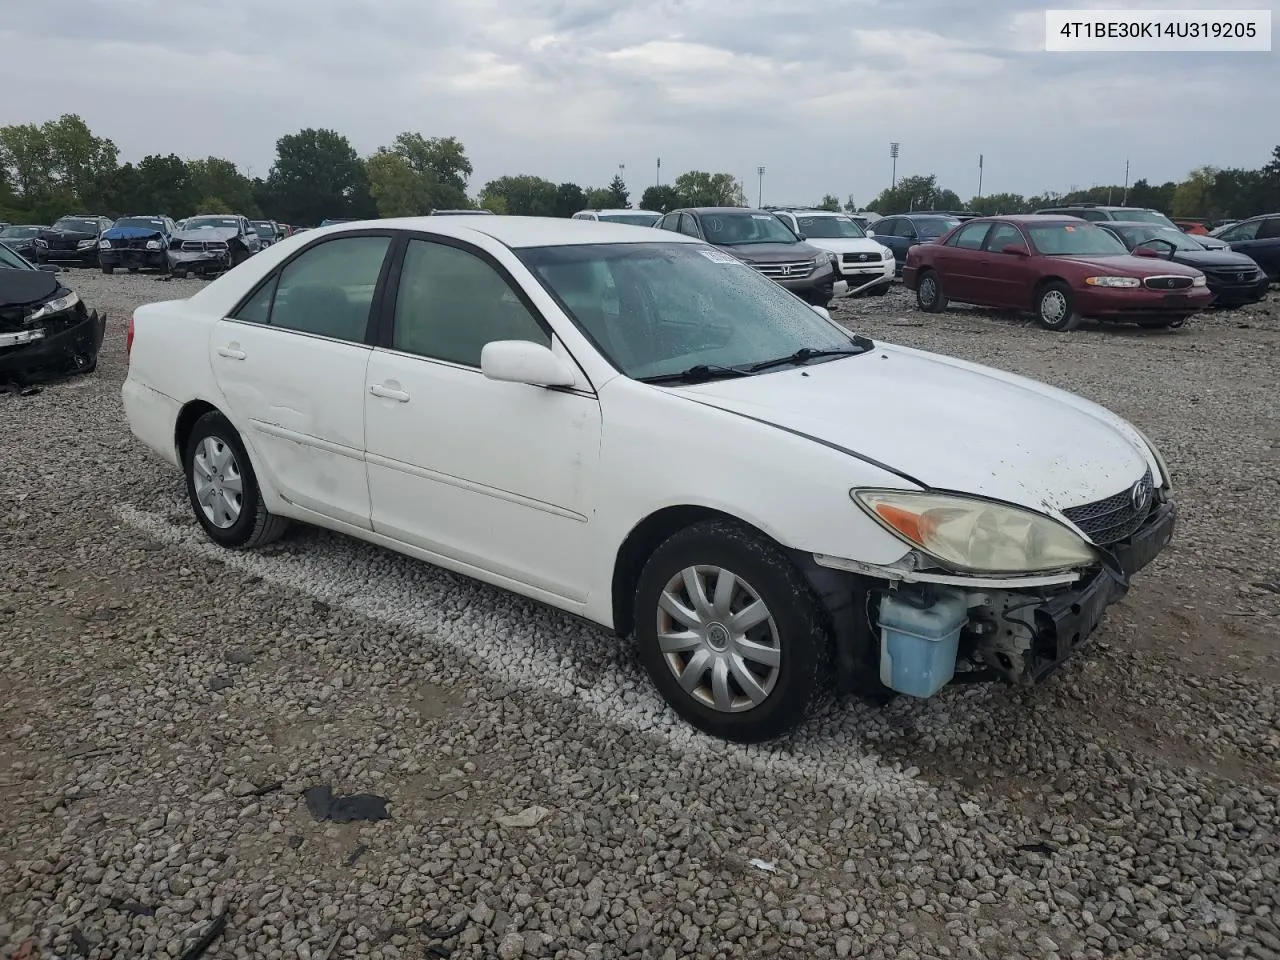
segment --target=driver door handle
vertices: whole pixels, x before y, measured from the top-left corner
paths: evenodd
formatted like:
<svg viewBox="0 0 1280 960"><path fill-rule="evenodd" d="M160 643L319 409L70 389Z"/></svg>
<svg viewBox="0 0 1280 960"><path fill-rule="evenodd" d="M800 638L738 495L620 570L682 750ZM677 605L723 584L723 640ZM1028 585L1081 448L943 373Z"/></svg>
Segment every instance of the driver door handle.
<svg viewBox="0 0 1280 960"><path fill-rule="evenodd" d="M395 400L402 403L407 403L410 399L409 393L390 386L378 384L370 385L369 392L373 395L383 398Z"/></svg>
<svg viewBox="0 0 1280 960"><path fill-rule="evenodd" d="M219 356L236 360L244 360L246 357L246 353L232 345L233 346L221 347L217 350Z"/></svg>

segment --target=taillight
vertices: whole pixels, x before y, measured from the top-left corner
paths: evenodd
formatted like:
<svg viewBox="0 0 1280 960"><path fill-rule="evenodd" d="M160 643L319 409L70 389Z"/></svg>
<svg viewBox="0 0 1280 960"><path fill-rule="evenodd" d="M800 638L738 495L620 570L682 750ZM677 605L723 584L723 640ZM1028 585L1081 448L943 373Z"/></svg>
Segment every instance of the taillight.
<svg viewBox="0 0 1280 960"><path fill-rule="evenodd" d="M127 325L126 340L126 356L130 356L134 338L135 329L134 322L134 318L131 314Z"/></svg>

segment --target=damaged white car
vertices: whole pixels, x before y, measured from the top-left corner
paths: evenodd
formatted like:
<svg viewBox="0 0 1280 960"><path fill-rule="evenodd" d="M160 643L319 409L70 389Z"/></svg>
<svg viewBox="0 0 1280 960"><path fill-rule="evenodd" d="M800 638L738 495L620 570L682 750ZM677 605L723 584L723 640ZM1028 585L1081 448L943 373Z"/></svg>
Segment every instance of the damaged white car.
<svg viewBox="0 0 1280 960"><path fill-rule="evenodd" d="M713 735L745 742L776 738L801 722L823 688L929 698L951 683L979 679L1032 685L1086 643L1108 607L1169 541L1175 521L1168 471L1153 445L1126 421L1079 397L1007 373L858 337L732 256L683 234L606 223L511 217L392 219L342 224L283 240L187 299L145 305L131 318L124 404L133 434L185 474L194 516L213 541L233 549L265 544L296 520L340 531L539 600L632 637L656 688L682 717Z"/></svg>

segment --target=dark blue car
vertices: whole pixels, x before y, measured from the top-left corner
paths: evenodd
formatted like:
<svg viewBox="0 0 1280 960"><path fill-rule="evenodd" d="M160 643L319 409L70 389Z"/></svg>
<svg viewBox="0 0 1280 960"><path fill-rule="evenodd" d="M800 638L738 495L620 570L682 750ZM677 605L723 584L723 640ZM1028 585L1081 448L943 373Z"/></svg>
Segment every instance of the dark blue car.
<svg viewBox="0 0 1280 960"><path fill-rule="evenodd" d="M1280 213L1254 217L1235 224L1217 234L1217 239L1226 242L1232 251L1246 255L1254 260L1266 273L1273 282L1280 281Z"/></svg>
<svg viewBox="0 0 1280 960"><path fill-rule="evenodd" d="M117 267L125 268L132 273L144 267L168 271L167 250L176 228L175 222L165 215L140 215L120 218L100 236L98 258L103 274L112 274Z"/></svg>
<svg viewBox="0 0 1280 960"><path fill-rule="evenodd" d="M866 232L878 242L887 247L894 253L896 264L896 273L900 275L907 258L907 251L918 243L934 241L962 221L959 217L939 214L905 214L886 217L874 222Z"/></svg>

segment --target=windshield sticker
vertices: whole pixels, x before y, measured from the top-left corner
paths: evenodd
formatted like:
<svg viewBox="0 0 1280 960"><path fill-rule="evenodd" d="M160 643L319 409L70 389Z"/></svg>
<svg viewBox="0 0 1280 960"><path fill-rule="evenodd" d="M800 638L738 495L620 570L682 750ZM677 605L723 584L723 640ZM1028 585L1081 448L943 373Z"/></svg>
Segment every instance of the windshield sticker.
<svg viewBox="0 0 1280 960"><path fill-rule="evenodd" d="M774 219L773 215L769 214L752 214L752 218L756 220L768 221Z"/></svg>
<svg viewBox="0 0 1280 960"><path fill-rule="evenodd" d="M697 251L711 262L722 264L740 264L742 261L725 252L712 248L701 248Z"/></svg>
<svg viewBox="0 0 1280 960"><path fill-rule="evenodd" d="M1065 227L1065 231L1068 232L1074 232L1076 228L1072 225L1066 225Z"/></svg>

